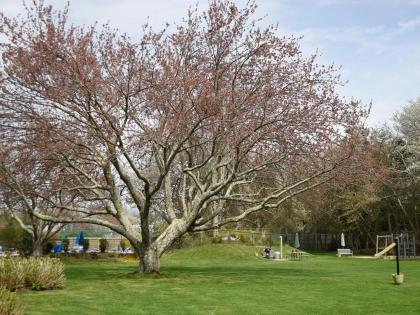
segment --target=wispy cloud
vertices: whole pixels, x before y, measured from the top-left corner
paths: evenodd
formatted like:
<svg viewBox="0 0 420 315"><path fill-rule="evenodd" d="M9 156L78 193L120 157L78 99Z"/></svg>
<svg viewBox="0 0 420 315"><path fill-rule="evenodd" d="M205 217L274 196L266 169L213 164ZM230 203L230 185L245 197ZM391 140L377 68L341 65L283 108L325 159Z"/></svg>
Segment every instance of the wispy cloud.
<svg viewBox="0 0 420 315"><path fill-rule="evenodd" d="M415 18L404 21L401 21L399 24L399 29L401 32L416 29L420 27L420 15ZM419 6L420 4L420 0L419 1Z"/></svg>

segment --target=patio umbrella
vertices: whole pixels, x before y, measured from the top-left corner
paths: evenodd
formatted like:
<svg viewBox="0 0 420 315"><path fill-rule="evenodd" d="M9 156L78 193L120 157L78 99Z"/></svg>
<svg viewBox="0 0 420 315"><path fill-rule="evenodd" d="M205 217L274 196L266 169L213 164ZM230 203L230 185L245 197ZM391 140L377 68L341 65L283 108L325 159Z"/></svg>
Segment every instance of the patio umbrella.
<svg viewBox="0 0 420 315"><path fill-rule="evenodd" d="M340 243L341 247L345 247L345 242L344 233L341 233L341 242Z"/></svg>
<svg viewBox="0 0 420 315"><path fill-rule="evenodd" d="M78 237L78 244L79 246L83 246L84 240L84 236L83 231L81 231Z"/></svg>
<svg viewBox="0 0 420 315"><path fill-rule="evenodd" d="M295 237L294 247L297 248L299 248L300 247L299 236L298 232L296 232Z"/></svg>

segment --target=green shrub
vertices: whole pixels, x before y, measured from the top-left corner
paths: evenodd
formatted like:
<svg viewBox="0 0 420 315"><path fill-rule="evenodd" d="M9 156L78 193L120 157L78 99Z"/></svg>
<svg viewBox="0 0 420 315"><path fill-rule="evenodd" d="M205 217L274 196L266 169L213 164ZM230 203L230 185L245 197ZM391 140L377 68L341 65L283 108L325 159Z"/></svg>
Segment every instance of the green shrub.
<svg viewBox="0 0 420 315"><path fill-rule="evenodd" d="M218 244L222 243L222 238L219 236L214 236L211 241L213 242L211 243Z"/></svg>
<svg viewBox="0 0 420 315"><path fill-rule="evenodd" d="M99 248L101 253L105 253L105 252L108 247L108 241L105 239L100 239L99 244Z"/></svg>
<svg viewBox="0 0 420 315"><path fill-rule="evenodd" d="M43 290L48 289L59 288L64 286L65 279L64 272L64 266L62 262L58 259L54 258L38 258L32 257L27 259L26 258L25 271L25 279L26 285L34 290Z"/></svg>
<svg viewBox="0 0 420 315"><path fill-rule="evenodd" d="M18 315L23 314L23 306L17 303L16 294L17 293L15 293L3 288L0 288L0 314L3 315Z"/></svg>
<svg viewBox="0 0 420 315"><path fill-rule="evenodd" d="M89 248L90 244L89 239L86 239L86 237L83 241L83 251L86 252Z"/></svg>
<svg viewBox="0 0 420 315"><path fill-rule="evenodd" d="M67 253L69 249L69 245L70 241L68 237L66 237L62 242L62 249L63 249L65 253Z"/></svg>
<svg viewBox="0 0 420 315"><path fill-rule="evenodd" d="M240 242L242 243L246 243L246 239L244 235L242 233L239 237Z"/></svg>
<svg viewBox="0 0 420 315"><path fill-rule="evenodd" d="M24 260L16 258L0 258L0 287L13 291L20 288L25 286Z"/></svg>

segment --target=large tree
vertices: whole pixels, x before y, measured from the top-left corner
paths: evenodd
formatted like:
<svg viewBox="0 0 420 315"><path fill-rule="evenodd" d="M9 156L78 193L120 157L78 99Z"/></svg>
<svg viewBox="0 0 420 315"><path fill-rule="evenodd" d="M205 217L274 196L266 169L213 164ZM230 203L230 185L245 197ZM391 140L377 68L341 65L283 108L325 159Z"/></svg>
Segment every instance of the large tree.
<svg viewBox="0 0 420 315"><path fill-rule="evenodd" d="M355 127L360 125L366 113L357 101L345 101L336 94L335 89L340 80L334 68L317 64L317 56L304 57L300 51L298 39L277 36L278 30L272 26L262 29L251 19L256 7L252 4L240 10L233 2L211 1L205 13L190 11L184 21L172 31L154 32L146 26L140 39L135 41L108 28L80 27L67 24L67 10L57 12L39 2L27 9L26 19L1 17L0 31L7 40L2 44L1 112L4 138L18 135L30 152L35 152L37 161L58 165L52 181L61 183L60 192L78 192L78 207L69 207L51 198L48 189L40 189L37 196L69 214L56 217L37 211L36 216L54 222L83 222L106 226L126 237L140 257L140 272L158 272L160 257L174 241L188 231L203 231L241 220L251 213L264 209L274 209L293 196L318 185L334 176L350 155Z"/></svg>

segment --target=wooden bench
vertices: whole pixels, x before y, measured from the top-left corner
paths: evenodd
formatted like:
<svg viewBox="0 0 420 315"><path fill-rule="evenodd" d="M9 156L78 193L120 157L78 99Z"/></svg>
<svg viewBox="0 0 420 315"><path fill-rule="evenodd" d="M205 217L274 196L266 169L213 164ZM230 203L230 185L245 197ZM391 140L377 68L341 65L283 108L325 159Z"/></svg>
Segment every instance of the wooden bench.
<svg viewBox="0 0 420 315"><path fill-rule="evenodd" d="M344 249L341 248L337 249L337 256L340 257L343 255L349 255L353 256L353 253L351 249Z"/></svg>

